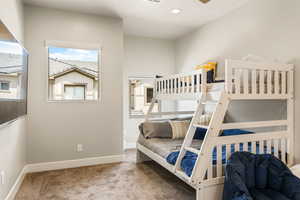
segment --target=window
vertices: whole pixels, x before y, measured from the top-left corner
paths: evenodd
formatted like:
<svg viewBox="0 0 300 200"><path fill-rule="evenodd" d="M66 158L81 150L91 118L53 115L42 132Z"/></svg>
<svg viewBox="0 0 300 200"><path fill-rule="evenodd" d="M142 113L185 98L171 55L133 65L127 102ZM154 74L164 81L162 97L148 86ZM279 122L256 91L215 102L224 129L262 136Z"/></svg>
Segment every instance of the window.
<svg viewBox="0 0 300 200"><path fill-rule="evenodd" d="M10 83L7 81L0 81L0 90L5 91L9 91L10 89Z"/></svg>
<svg viewBox="0 0 300 200"><path fill-rule="evenodd" d="M64 88L64 99L69 100L85 100L85 94L86 86L84 85L65 85Z"/></svg>
<svg viewBox="0 0 300 200"><path fill-rule="evenodd" d="M79 100L97 100L99 97L99 89L100 85L99 78L99 59L100 49L83 49L59 47L59 45L48 45L48 99L56 101L64 100L68 101Z"/></svg>
<svg viewBox="0 0 300 200"><path fill-rule="evenodd" d="M153 82L154 82L153 78L130 78L129 83L129 113L130 117L135 117L144 116L147 112L151 104L154 94ZM152 112L157 112L161 109L159 103L156 103L153 108Z"/></svg>

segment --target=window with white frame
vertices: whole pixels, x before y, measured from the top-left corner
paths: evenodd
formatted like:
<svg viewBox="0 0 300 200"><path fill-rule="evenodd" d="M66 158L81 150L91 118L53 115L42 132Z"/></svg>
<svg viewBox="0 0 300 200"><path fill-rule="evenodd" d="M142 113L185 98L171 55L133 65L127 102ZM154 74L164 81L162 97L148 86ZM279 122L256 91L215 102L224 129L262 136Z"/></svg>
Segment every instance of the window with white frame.
<svg viewBox="0 0 300 200"><path fill-rule="evenodd" d="M89 49L82 47L82 49L78 48L66 48L64 44L62 48L58 45L48 45L48 100L60 101L67 100L65 101L81 100L79 101L92 100L98 100L99 96L100 84L99 78L100 78L99 68L100 49Z"/></svg>
<svg viewBox="0 0 300 200"><path fill-rule="evenodd" d="M130 117L135 117L144 116L147 112L151 104L153 98L154 92L154 79L152 78L139 77L135 77L133 78L129 78L129 113ZM153 112L157 112L161 109L159 103L155 103L154 107L152 111Z"/></svg>

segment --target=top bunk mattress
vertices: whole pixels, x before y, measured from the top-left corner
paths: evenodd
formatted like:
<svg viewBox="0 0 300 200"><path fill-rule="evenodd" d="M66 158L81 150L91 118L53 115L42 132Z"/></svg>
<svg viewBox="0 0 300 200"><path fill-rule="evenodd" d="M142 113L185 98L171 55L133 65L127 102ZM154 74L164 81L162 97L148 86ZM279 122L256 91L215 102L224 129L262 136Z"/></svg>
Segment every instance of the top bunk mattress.
<svg viewBox="0 0 300 200"><path fill-rule="evenodd" d="M169 154L173 152L180 151L181 146L184 140L185 139L177 139L155 138L147 139L142 135L140 134L138 141L139 144L142 145L150 150L155 153L159 155L165 159L167 158ZM193 140L192 145L193 148L201 149L200 148L202 144L203 140Z"/></svg>

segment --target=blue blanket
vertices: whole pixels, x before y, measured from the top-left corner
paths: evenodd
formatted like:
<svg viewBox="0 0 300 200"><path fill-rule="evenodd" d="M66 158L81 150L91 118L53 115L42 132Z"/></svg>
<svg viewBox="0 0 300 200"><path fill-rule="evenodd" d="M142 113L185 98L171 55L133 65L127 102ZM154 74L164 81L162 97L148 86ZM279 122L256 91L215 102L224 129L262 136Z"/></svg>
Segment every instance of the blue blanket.
<svg viewBox="0 0 300 200"><path fill-rule="evenodd" d="M187 151L183 159L182 158L181 166L182 170L186 173L186 175L190 177L192 173L194 167L198 156L197 154ZM166 159L169 164L175 165L176 162L179 154L179 151L177 151L169 154ZM226 164L226 147L224 144L222 147L222 164ZM216 165L217 161L217 150L218 149L214 148L212 156L212 161L213 165ZM252 147L252 143L248 143L248 151L251 151ZM259 144L256 144L256 152L258 155L259 151ZM230 151L233 153L235 149L234 145L231 145ZM241 152L242 150L243 152L243 144L242 142L239 146ZM267 148L265 146L264 148L264 152L266 152ZM273 153L273 149L272 147L272 151Z"/></svg>

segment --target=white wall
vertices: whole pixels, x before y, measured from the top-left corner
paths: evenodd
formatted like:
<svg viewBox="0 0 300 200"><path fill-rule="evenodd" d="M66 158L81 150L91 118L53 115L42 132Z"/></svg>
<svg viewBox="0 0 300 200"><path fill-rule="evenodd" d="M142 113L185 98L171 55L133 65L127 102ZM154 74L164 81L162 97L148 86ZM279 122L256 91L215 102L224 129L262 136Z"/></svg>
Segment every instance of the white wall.
<svg viewBox="0 0 300 200"><path fill-rule="evenodd" d="M25 35L26 47L31 55L29 75L29 123L28 125L29 135L27 147L28 163L46 162L112 155L122 155L122 77L123 55L123 39L122 20L97 16L45 8L25 6ZM101 67L101 101L89 103L51 103L47 102L47 90L46 86L47 80L47 59L45 47L45 40L51 40L73 42L86 44L101 44L102 48ZM83 144L84 151L80 153L76 152L76 144Z"/></svg>
<svg viewBox="0 0 300 200"><path fill-rule="evenodd" d="M124 95L123 93L124 115L124 137L125 143L130 146L134 145L137 139L139 133L138 126L144 119L133 119L129 118L129 96L128 77L133 76L139 76L143 77L146 76L164 75L174 73L175 69L175 43L170 40L155 39L133 36L125 36L124 41L124 47L125 57L123 87ZM165 102L162 106L164 110L174 109L174 105L171 101L166 104Z"/></svg>
<svg viewBox="0 0 300 200"><path fill-rule="evenodd" d="M299 12L300 0L291 0L287 1L277 0L251 0L241 8L213 22L208 24L194 32L180 39L176 45L176 61L177 71L189 71L196 65L211 60L215 60L220 63L219 68L222 74L224 71L224 59L227 58L239 59L249 54L258 55L270 59L278 59L296 64L295 83L296 106L295 108L296 114L295 118L296 126L296 141L300 141L300 136L298 133L300 130L300 124L296 122L300 121L300 113L299 109L300 103L298 99L300 94L300 90L298 86L300 83L297 77L300 76L300 41L299 37L300 33L300 16ZM296 157L298 162L300 162L300 145L296 146Z"/></svg>
<svg viewBox="0 0 300 200"><path fill-rule="evenodd" d="M12 123L12 124L0 127L0 170L4 170L6 174L5 180L5 184L0 186L0 199L4 199L13 185L17 178L20 172L26 163L26 124L26 119L27 118L23 117ZM0 8L0 18L6 25L15 36L18 40L23 42L23 8L22 3L18 0L2 0Z"/></svg>

